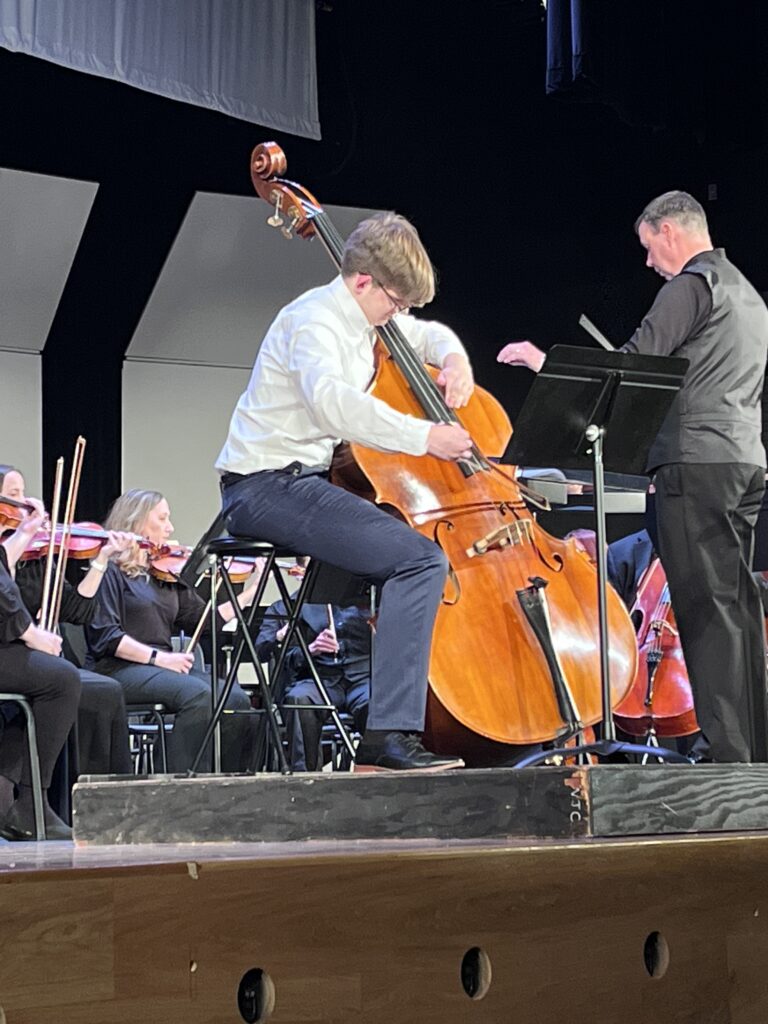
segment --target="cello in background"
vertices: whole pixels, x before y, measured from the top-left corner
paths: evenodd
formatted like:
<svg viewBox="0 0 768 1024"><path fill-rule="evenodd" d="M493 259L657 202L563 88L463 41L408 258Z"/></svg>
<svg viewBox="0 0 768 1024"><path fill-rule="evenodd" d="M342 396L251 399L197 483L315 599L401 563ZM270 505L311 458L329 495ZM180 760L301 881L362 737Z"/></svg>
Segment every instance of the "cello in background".
<svg viewBox="0 0 768 1024"><path fill-rule="evenodd" d="M629 614L637 631L638 655L637 671L630 689L614 710L615 724L625 733L652 743L655 737L683 737L697 732L699 727L694 712L692 692L669 596L667 581L659 557L654 555L637 580L637 588ZM596 538L593 530L577 529L568 534L580 547L594 565L596 561Z"/></svg>
<svg viewBox="0 0 768 1024"><path fill-rule="evenodd" d="M667 580L659 558L654 557L640 579L636 597L630 615L636 626L639 657L636 677L628 693L615 708L614 717L617 726L629 735L647 737L684 737L698 731L691 687L673 612L670 601Z"/></svg>
<svg viewBox="0 0 768 1024"><path fill-rule="evenodd" d="M376 451L357 444L350 445L346 472L337 466L334 481L385 505L442 548L450 564L449 578L433 634L426 743L434 751L461 755L469 765L483 760L494 745L522 745L566 739L602 718L596 572L573 544L550 536L537 525L522 498L510 468L497 466L491 459L501 456L511 435L510 421L496 400L478 387L460 417L446 404L435 382L436 372L422 365L395 320L376 330L383 350L370 387L371 393L399 411L437 422L461 422L474 439L473 456L459 463ZM304 187L283 179L287 161L278 145L269 142L254 149L250 170L256 191L274 210L267 223L304 238L319 237L338 270L345 244L316 199ZM637 649L631 621L617 594L609 594L610 672L613 705L626 693L635 674Z"/></svg>

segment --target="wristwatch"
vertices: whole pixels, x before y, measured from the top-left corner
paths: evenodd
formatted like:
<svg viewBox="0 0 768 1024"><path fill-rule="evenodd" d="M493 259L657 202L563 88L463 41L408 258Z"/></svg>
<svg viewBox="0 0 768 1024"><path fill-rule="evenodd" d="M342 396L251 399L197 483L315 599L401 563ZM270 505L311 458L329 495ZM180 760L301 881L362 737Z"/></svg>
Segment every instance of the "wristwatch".
<svg viewBox="0 0 768 1024"><path fill-rule="evenodd" d="M155 665L158 654L158 649L152 649L147 665Z"/></svg>

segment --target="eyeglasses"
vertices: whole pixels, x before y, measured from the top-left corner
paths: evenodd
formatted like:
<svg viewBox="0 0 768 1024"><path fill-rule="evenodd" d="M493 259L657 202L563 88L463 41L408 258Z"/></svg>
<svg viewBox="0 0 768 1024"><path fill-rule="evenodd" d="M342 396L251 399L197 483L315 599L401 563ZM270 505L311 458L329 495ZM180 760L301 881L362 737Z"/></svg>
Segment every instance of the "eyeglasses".
<svg viewBox="0 0 768 1024"><path fill-rule="evenodd" d="M405 302L391 294L381 283L376 281L374 282L390 301L395 309L395 313L399 313L407 311L410 307L410 302Z"/></svg>

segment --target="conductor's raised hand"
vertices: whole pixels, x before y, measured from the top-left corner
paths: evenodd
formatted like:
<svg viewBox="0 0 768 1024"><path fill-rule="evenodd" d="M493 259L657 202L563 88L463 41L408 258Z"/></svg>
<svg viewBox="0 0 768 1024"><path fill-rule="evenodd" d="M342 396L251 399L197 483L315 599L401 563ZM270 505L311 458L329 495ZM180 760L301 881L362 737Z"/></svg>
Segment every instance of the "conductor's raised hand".
<svg viewBox="0 0 768 1024"><path fill-rule="evenodd" d="M446 357L441 370L437 378L437 383L443 390L446 403L449 408L459 408L465 406L471 397L474 389L474 382L471 367L467 358L457 353L451 353Z"/></svg>
<svg viewBox="0 0 768 1024"><path fill-rule="evenodd" d="M531 342L527 340L509 342L497 353L497 361L512 365L524 366L536 372L540 371L545 359L545 353Z"/></svg>
<svg viewBox="0 0 768 1024"><path fill-rule="evenodd" d="M472 442L469 434L460 424L447 423L433 424L429 431L427 445L427 453L438 458L448 461L456 461L470 458L472 454Z"/></svg>

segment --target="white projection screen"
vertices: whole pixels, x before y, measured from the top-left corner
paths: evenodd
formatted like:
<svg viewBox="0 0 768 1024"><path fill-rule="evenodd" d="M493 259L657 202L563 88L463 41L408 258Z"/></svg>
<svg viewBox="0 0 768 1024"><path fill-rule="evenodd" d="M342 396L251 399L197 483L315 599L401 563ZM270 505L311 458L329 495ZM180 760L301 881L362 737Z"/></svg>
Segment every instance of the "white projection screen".
<svg viewBox="0 0 768 1024"><path fill-rule="evenodd" d="M336 272L319 240L290 239L265 223L270 211L260 199L201 193L196 194L129 347L123 371L123 488L159 489L169 499L177 540L193 545L211 523L219 508L218 478L212 466L224 440L234 404L247 383L260 340L278 309L304 290L329 280ZM344 237L372 210L326 207L329 216Z"/></svg>

